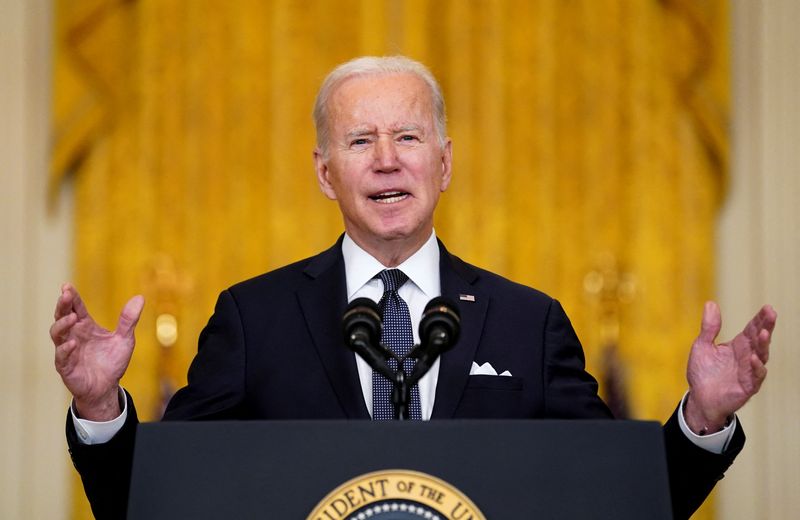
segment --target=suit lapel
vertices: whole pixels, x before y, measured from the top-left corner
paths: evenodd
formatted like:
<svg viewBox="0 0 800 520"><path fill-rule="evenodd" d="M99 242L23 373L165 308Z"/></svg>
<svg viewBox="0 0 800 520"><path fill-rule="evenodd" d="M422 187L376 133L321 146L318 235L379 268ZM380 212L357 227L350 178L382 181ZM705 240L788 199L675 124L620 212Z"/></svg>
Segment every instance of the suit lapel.
<svg viewBox="0 0 800 520"><path fill-rule="evenodd" d="M458 258L449 254L440 241L440 277L442 294L457 303L461 316L461 332L459 340L453 349L445 353L441 357L434 407L432 414L432 419L452 418L466 386L470 370L482 332L488 305L488 296L477 291L474 283L479 276L477 272ZM474 297L474 302L460 299L461 295Z"/></svg>
<svg viewBox="0 0 800 520"><path fill-rule="evenodd" d="M312 259L304 272L311 282L297 291L297 297L317 352L333 388L347 417L351 419L370 419L364 400L354 355L345 345L342 338L341 319L347 305L345 272L340 239L336 245Z"/></svg>

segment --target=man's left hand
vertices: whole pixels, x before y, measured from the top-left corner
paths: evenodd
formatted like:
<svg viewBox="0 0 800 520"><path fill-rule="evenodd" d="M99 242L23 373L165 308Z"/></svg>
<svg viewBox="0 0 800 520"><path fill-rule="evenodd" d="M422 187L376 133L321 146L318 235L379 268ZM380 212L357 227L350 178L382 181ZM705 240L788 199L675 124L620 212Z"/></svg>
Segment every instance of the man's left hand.
<svg viewBox="0 0 800 520"><path fill-rule="evenodd" d="M689 396L684 408L684 416L690 429L699 434L713 433L722 429L733 414L738 410L758 391L766 376L769 347L777 316L772 306L766 305L751 319L742 332L738 334L729 342L715 344L715 339L721 330L721 317L718 305L714 302L706 302L704 309L700 333L692 346L687 369L687 377L690 389Z"/></svg>

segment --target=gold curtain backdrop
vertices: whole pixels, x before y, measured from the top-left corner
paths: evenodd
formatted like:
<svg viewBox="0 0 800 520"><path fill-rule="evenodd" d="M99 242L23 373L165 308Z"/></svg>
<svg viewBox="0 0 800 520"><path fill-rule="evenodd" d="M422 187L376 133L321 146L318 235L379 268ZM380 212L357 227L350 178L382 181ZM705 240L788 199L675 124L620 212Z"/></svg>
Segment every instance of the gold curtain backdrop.
<svg viewBox="0 0 800 520"><path fill-rule="evenodd" d="M705 300L714 296L713 256L715 217L723 196L728 154L728 6L725 0L541 0L537 1L387 0L290 1L286 0L58 0L56 20L52 181L53 193L69 178L75 187L75 281L95 318L111 328L127 298L141 292L147 300L134 357L123 383L134 395L142 418L157 419L165 391L183 383L199 331L208 319L219 291L233 283L315 253L333 243L343 228L336 206L319 194L312 168L313 131L310 114L316 88L334 65L361 54L406 54L429 65L442 84L448 106L449 132L454 142L454 178L437 212L436 231L451 250L466 260L545 291L562 301L586 347L589 368L600 377L607 372L604 354L612 344L626 387L632 417L665 420L685 390L685 364ZM88 507L76 489L75 518L89 518ZM711 505L695 516L707 519Z"/></svg>

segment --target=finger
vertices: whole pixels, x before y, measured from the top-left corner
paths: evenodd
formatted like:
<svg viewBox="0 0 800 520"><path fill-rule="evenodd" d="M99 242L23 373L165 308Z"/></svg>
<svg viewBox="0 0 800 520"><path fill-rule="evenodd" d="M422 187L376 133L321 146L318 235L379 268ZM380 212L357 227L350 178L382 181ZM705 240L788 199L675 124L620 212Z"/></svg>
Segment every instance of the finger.
<svg viewBox="0 0 800 520"><path fill-rule="evenodd" d="M57 301L54 313L54 320L57 320L72 312L73 292L74 288L68 283L64 283L61 288L61 293Z"/></svg>
<svg viewBox="0 0 800 520"><path fill-rule="evenodd" d="M777 314L770 305L764 305L747 325L743 331L744 334L753 339L757 337L761 330L767 330L771 333L774 329L777 317Z"/></svg>
<svg viewBox="0 0 800 520"><path fill-rule="evenodd" d="M721 317L718 305L712 301L707 301L704 308L701 325L701 330L698 339L705 342L713 343L720 331L721 327Z"/></svg>
<svg viewBox="0 0 800 520"><path fill-rule="evenodd" d="M755 344L755 352L762 363L765 364L768 362L769 356L769 348L771 341L771 335L769 331L765 330L761 330L758 336L757 340Z"/></svg>
<svg viewBox="0 0 800 520"><path fill-rule="evenodd" d="M71 339L57 346L55 354L55 366L59 374L64 369L68 362L71 355L77 347L77 340Z"/></svg>
<svg viewBox="0 0 800 520"><path fill-rule="evenodd" d="M144 296L138 295L130 299L123 308L119 318L118 324L116 332L123 336L132 337L134 332L135 327L140 317L144 304Z"/></svg>
<svg viewBox="0 0 800 520"><path fill-rule="evenodd" d="M747 379L741 381L742 387L746 393L748 399L758 392L765 379L767 372L767 368L760 360L756 354L752 353L749 358L751 373L745 378Z"/></svg>
<svg viewBox="0 0 800 520"><path fill-rule="evenodd" d="M777 320L777 313L771 305L764 305L759 312L760 322L760 327L770 332L770 335L773 331Z"/></svg>
<svg viewBox="0 0 800 520"><path fill-rule="evenodd" d="M79 319L90 318L88 311L80 295L74 287L71 287L71 291L74 296L73 297L72 307L74 311L77 315Z"/></svg>
<svg viewBox="0 0 800 520"><path fill-rule="evenodd" d="M50 336L53 342L57 345L63 342L70 329L77 321L77 316L75 313L71 313L57 320L51 325L50 332Z"/></svg>
<svg viewBox="0 0 800 520"><path fill-rule="evenodd" d="M767 368L760 360L757 355L753 354L750 359L751 367L753 371L755 381L755 391L757 391L767 374Z"/></svg>

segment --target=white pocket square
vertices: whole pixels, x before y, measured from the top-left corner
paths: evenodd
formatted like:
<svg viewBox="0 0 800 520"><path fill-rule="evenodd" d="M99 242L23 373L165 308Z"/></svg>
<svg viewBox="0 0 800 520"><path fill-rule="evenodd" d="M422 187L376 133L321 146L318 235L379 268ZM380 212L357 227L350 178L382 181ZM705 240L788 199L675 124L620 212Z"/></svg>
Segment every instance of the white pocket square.
<svg viewBox="0 0 800 520"><path fill-rule="evenodd" d="M493 366L488 362L484 363L480 365L473 361L470 371L470 375L475 375L508 376L513 376L508 370L501 372L503 373L498 374Z"/></svg>

